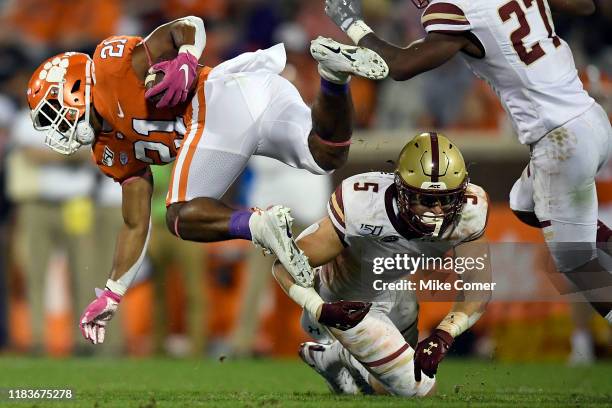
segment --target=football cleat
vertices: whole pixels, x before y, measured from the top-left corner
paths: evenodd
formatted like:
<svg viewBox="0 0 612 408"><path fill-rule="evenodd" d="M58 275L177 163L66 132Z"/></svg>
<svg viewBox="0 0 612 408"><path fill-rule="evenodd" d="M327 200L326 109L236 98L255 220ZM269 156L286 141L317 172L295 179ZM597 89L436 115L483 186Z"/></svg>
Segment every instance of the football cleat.
<svg viewBox="0 0 612 408"><path fill-rule="evenodd" d="M305 342L300 345L298 352L301 359L323 377L332 393L337 394L342 394L355 395L359 393L359 389L349 371L343 366L339 364L337 368L329 367L325 370L319 365L322 358L317 358L317 353L324 353L330 346L313 342Z"/></svg>
<svg viewBox="0 0 612 408"><path fill-rule="evenodd" d="M265 254L273 254L277 256L280 261L298 285L305 287L309 287L313 286L314 280L314 271L308 262L308 258L304 253L296 244L293 238L292 231L292 225L293 219L288 208L278 205L272 207L267 210L256 210L250 218L249 223L253 243L257 246L263 248Z"/></svg>
<svg viewBox="0 0 612 408"><path fill-rule="evenodd" d="M310 51L312 56L319 62L318 69L320 74L323 78L332 82L343 83L348 82L349 76L354 75L360 76L372 80L380 80L386 78L389 71L388 66L379 54L367 48L342 44L332 39L319 36L317 39L311 41Z"/></svg>

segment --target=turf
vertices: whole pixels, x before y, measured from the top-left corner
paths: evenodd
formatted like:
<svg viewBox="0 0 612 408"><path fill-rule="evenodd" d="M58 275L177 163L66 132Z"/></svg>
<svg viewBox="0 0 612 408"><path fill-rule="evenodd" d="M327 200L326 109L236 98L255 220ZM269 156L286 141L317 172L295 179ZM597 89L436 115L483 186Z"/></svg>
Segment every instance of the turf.
<svg viewBox="0 0 612 408"><path fill-rule="evenodd" d="M57 360L9 357L1 357L0 362L0 387L5 391L0 406L29 407L191 407L268 407L386 407L401 406L438 407L442 406L461 407L467 406L480 407L513 406L563 407L612 406L612 363L600 364L586 368L572 368L559 364L506 364L469 360L448 360L443 363L439 377L437 396L421 400L409 400L393 397L333 396L327 390L322 380L309 368L295 360L240 360L232 361L148 359L136 360L75 359ZM9 402L6 398L6 389L11 387L26 388L70 388L76 393L73 401L33 401Z"/></svg>

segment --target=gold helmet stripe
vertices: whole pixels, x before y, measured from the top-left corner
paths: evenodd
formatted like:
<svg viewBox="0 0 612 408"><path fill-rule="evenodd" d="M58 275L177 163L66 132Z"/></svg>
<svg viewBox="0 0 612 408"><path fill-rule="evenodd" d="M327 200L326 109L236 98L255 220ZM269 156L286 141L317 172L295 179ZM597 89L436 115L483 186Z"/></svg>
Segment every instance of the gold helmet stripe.
<svg viewBox="0 0 612 408"><path fill-rule="evenodd" d="M436 132L430 132L431 147L432 151L432 165L431 182L439 182L439 150L438 137Z"/></svg>

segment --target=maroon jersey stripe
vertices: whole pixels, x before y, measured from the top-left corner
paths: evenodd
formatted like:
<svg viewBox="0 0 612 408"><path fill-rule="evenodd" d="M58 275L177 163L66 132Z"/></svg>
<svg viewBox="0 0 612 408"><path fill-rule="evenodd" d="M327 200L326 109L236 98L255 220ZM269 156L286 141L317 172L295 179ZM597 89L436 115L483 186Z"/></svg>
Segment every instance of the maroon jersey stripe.
<svg viewBox="0 0 612 408"><path fill-rule="evenodd" d="M399 356L407 349L410 347L408 343L405 343L402 347L393 353L381 359L371 362L362 362L365 366L372 367L374 367L382 365L390 362Z"/></svg>

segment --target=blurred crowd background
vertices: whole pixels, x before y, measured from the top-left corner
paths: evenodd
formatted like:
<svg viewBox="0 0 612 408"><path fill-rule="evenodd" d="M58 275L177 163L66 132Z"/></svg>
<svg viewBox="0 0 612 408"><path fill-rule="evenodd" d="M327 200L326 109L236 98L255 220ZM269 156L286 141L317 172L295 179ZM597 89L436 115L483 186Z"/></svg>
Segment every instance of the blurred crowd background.
<svg viewBox="0 0 612 408"><path fill-rule="evenodd" d="M271 260L243 241L204 245L175 240L164 228L164 199L170 167L155 168L156 196L153 206L154 231L146 268L121 305L120 313L110 325L107 344L95 348L81 339L75 322L85 305L93 299L95 286L104 285L110 270L115 234L121 222L119 187L98 172L86 151L66 159L45 148L42 136L32 128L25 100L26 84L33 70L47 57L67 50L91 53L97 43L113 34L146 35L159 25L187 14L203 17L207 29L206 64L211 66L242 53L284 42L289 55L284 75L294 83L307 103L312 102L319 87L319 76L308 50L310 40L319 35L348 40L323 13L323 1L303 0L43 0L2 0L0 10L0 350L57 356L98 354L143 356L152 354L228 356L295 355L299 342L308 337L299 326L299 309L275 286L270 273ZM349 165L330 177L313 176L261 158L254 159L226 200L236 205L248 207L281 203L292 207L298 230L325 215L325 204L332 187L346 176L371 169L390 170L400 147L417 131L442 130L458 143L470 164L471 180L487 189L493 201L487 236L492 242L543 242L539 231L519 224L509 211L506 195L528 160L528 150L517 143L504 112L488 85L476 79L459 58L438 69L407 82L352 80L351 85L357 113L357 131ZM610 356L610 335L607 325L584 305L515 302L491 305L483 320L456 345L457 352L504 360L566 360L583 363ZM591 94L612 114L612 2L599 0L597 14L576 20L554 15L557 33L571 45L580 74ZM419 12L409 0L363 0L366 20L382 37L397 44L407 44L423 36ZM598 183L602 218L612 225L612 167L604 171ZM449 303L422 304L419 325L423 335L447 313ZM539 253L531 253L517 264L515 279L520 280L538 266Z"/></svg>

